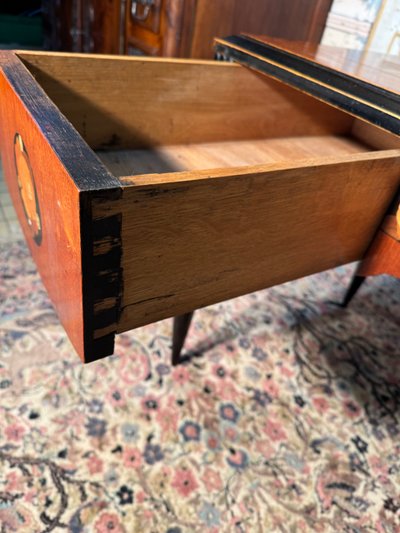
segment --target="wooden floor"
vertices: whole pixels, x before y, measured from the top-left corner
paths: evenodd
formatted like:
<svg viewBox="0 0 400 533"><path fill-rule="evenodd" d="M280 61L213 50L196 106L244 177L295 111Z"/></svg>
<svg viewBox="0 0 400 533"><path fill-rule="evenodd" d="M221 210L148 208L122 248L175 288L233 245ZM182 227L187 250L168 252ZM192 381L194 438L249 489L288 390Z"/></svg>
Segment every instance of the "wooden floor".
<svg viewBox="0 0 400 533"><path fill-rule="evenodd" d="M368 146L352 138L333 136L320 136L316 137L298 137L242 141L162 146L152 149L130 150L98 151L97 155L114 175L119 177L145 174L175 172L191 170L201 170L225 167L236 167L306 159L324 156L331 157L363 152L371 150Z"/></svg>

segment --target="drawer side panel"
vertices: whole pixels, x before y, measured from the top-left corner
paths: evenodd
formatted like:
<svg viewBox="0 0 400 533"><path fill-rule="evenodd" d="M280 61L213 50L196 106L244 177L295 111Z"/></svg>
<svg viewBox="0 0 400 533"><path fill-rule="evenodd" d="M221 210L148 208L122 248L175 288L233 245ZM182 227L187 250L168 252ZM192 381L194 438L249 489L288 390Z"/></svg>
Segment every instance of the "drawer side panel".
<svg viewBox="0 0 400 533"><path fill-rule="evenodd" d="M395 150L348 156L340 161L306 161L294 168L283 167L261 170L238 169L235 175L223 170L219 175L211 172L183 173L179 179L171 175L156 176L144 176L148 183L125 188L123 196L123 224L122 228L124 291L119 331L125 330L277 284L360 259L363 255L400 183L400 152Z"/></svg>

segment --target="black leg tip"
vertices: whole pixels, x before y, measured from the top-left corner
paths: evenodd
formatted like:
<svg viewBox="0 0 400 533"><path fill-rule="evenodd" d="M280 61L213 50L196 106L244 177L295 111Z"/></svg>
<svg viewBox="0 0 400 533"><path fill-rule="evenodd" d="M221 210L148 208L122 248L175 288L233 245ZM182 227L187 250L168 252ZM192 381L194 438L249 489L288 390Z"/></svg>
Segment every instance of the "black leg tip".
<svg viewBox="0 0 400 533"><path fill-rule="evenodd" d="M339 304L341 308L346 308L351 301L366 278L362 276L355 275L341 304Z"/></svg>

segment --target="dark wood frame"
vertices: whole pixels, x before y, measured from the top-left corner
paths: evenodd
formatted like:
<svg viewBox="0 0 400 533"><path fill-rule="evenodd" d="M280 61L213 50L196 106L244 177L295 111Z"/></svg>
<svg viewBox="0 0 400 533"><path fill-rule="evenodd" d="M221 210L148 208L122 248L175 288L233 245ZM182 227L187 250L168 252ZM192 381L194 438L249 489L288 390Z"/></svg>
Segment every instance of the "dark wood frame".
<svg viewBox="0 0 400 533"><path fill-rule="evenodd" d="M326 102L353 115L363 119L397 135L400 135L400 124L398 112L399 104L399 95L372 84L362 79L356 79L335 69L321 65L301 56L275 46L258 41L249 36L242 35L238 36L234 35L223 39L216 39L216 53L279 80Z"/></svg>

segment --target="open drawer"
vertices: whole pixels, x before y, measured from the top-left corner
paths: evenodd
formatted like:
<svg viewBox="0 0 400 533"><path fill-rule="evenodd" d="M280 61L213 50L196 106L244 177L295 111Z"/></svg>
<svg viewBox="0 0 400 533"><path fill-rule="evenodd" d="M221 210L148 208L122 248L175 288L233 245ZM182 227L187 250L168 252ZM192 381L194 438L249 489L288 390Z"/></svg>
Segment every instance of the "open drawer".
<svg viewBox="0 0 400 533"><path fill-rule="evenodd" d="M400 184L400 144L397 136L382 131L308 95L245 68L231 63L26 52L1 52L0 119L3 165L13 201L29 246L58 315L82 360L89 361L112 353L116 333L361 258Z"/></svg>

